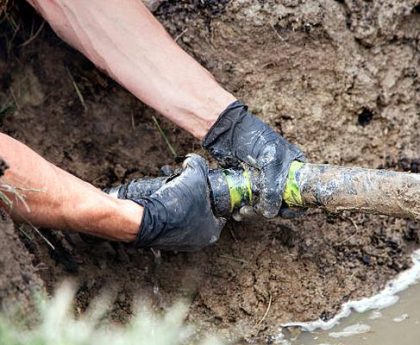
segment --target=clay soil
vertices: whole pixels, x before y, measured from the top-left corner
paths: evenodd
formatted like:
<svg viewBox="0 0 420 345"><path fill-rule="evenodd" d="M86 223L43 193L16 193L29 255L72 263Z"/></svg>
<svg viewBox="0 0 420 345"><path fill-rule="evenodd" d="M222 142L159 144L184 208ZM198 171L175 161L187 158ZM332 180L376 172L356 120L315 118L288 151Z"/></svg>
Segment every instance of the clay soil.
<svg viewBox="0 0 420 345"><path fill-rule="evenodd" d="M419 5L417 1L301 0L266 1L246 0L242 1L164 1L154 13L181 46L214 74L220 83L250 105L250 109L303 149L310 161L419 172L420 153L419 75L420 23ZM47 229L40 230L53 245L54 250L28 226L13 228L9 220L0 222L0 297L3 304L12 298L25 299L32 286L45 286L50 293L64 278L78 281L77 305L81 311L103 290L112 289L118 294L110 317L117 322L128 321L135 298L148 299L158 309L165 308L181 297L192 301L188 319L206 330L214 330L228 336L269 343L277 333L282 322L327 319L333 316L343 302L375 293L392 277L410 266L410 252L419 245L419 222L353 213L335 215L312 209L300 219L228 223L218 244L197 253L164 253L158 258L151 251ZM157 176L160 166L176 164L151 118L155 115L180 157L192 151L201 152L200 143L144 105L99 71L81 55L62 42L46 25L34 39L26 41L42 22L28 7L19 3L22 26L17 30L7 21L1 22L0 87L1 130L28 145L53 163L101 188L143 176ZM83 96L84 105L76 93L74 82Z"/></svg>

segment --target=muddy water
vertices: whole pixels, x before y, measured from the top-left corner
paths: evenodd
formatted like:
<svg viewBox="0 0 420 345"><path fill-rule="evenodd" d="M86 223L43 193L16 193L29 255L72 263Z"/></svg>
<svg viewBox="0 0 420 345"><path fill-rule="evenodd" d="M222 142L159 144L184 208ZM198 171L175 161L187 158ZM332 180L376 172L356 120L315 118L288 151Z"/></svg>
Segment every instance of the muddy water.
<svg viewBox="0 0 420 345"><path fill-rule="evenodd" d="M292 330L284 339L279 340L279 344L290 345L359 345L367 344L372 345L411 345L420 343L420 288L419 277L420 271L415 271L416 267L413 267L411 274L406 274L405 281L406 286L415 282L418 282L397 294L386 294L381 297L382 302L376 305L380 307L371 309L366 303L365 307L369 309L362 313L354 312L348 317L338 321L335 326L330 329L298 332ZM414 257L415 266L420 265L420 256ZM378 303L378 299L371 299L369 303ZM401 279L398 283L403 289L404 283Z"/></svg>
<svg viewBox="0 0 420 345"><path fill-rule="evenodd" d="M420 343L420 283L401 293L400 300L394 305L382 310L376 310L363 313L354 314L339 325L327 331L302 332L296 339L290 341L290 344L303 345L361 345L365 344L374 345L411 345Z"/></svg>

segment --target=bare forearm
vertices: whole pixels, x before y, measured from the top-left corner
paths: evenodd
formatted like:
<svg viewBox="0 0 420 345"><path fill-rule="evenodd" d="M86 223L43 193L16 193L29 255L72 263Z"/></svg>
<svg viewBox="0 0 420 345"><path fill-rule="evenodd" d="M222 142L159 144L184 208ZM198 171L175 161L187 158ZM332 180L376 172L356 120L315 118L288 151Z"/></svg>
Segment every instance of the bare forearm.
<svg viewBox="0 0 420 345"><path fill-rule="evenodd" d="M9 205L2 205L12 216L17 221L28 221L35 225L63 229L73 230L115 240L128 241L135 239L142 215L142 208L131 201L114 199L91 185L64 171L48 162L26 146L6 135L0 133L0 156L8 163L9 168L0 180L0 188L13 203Z"/></svg>
<svg viewBox="0 0 420 345"><path fill-rule="evenodd" d="M218 116L235 98L218 84L209 72L202 67L176 44L160 24L140 1L136 0L107 1L97 0L86 1L82 0L63 1L57 0L31 0L30 2L39 10L61 37L83 53L92 61L140 99L201 140Z"/></svg>

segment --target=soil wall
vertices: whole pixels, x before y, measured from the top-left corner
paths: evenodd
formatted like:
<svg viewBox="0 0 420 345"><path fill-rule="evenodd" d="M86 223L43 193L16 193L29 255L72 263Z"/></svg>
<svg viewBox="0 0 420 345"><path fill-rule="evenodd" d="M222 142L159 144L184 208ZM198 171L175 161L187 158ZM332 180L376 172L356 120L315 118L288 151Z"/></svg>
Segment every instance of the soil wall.
<svg viewBox="0 0 420 345"><path fill-rule="evenodd" d="M37 318L34 312L34 296L41 293L45 292L44 282L38 277L38 271L40 268L33 265L33 257L21 242L10 218L0 209L0 304L1 310L9 316L16 317L19 321L29 324Z"/></svg>
<svg viewBox="0 0 420 345"><path fill-rule="evenodd" d="M239 1L164 1L154 12L179 44L212 72L220 83L248 103L251 109L291 141L301 146L310 161L378 168L418 171L420 155L419 74L419 41L420 23L419 4L415 1L371 1L294 0L272 1L243 0ZM82 310L98 292L105 288L114 288L118 295L112 315L115 320L126 321L130 316L134 296L151 299L156 308L164 308L178 298L185 297L192 301L189 319L207 329L213 329L228 335L238 335L270 342L282 322L332 317L344 301L369 295L381 288L387 280L410 265L409 254L418 245L420 224L390 217L347 214L334 215L315 210L296 220L261 221L254 223L228 223L217 245L197 253L164 253L157 259L150 250L140 250L119 244L87 239L73 234L42 230L55 247L53 251L34 233L33 241L21 240L34 256L34 263L43 267L39 272L49 289L64 278L72 277L79 281L78 304ZM30 44L19 46L28 39L27 32L19 32L12 41L1 41L0 72L0 101L11 106L1 116L1 130L26 143L54 163L99 187L105 187L135 177L158 174L160 165L175 163L152 120L153 112L101 73L80 55L61 42L46 26ZM164 119L158 119L180 156L193 151L201 152L199 143ZM86 105L85 110L75 91L72 79L77 83ZM28 11L26 15L37 26L41 21Z"/></svg>

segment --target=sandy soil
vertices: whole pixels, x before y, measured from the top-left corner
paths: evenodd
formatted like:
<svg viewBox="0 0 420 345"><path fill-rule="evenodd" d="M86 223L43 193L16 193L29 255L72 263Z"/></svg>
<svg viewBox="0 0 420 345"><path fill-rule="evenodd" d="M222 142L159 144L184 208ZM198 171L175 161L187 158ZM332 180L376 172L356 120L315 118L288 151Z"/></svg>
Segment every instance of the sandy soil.
<svg viewBox="0 0 420 345"><path fill-rule="evenodd" d="M286 0L267 3L255 0L238 1L201 1L163 2L155 13L179 44L208 68L223 85L248 103L251 109L290 140L301 146L310 161L378 168L418 171L420 165L419 64L419 5L414 1L378 1ZM191 299L189 319L207 329L216 329L219 333L270 342L281 322L331 317L344 301L372 294L382 287L385 282L410 264L409 255L419 243L419 223L381 216L354 214L334 215L315 210L298 220L277 220L227 225L220 241L214 246L198 253L163 253L161 259L156 259L151 251L44 229L43 234L56 246L54 251L28 227L24 227L30 236L30 240L19 232L20 242L16 253L32 254L33 266L43 266L38 272L49 291L61 280L69 277L80 281L77 302L81 310L103 289L115 289L118 295L112 314L113 320L125 322L130 316L134 296L151 299L156 308L164 308L181 296ZM9 23L2 22L0 30L9 33L0 40L0 105L9 107L0 116L1 130L24 142L54 163L99 187L109 186L134 177L159 174L159 166L175 163L151 118L156 114L102 74L83 57L60 41L46 26L30 44L18 46L28 38L31 22L36 30L41 21L28 10L21 10L28 28L19 30L13 39ZM158 119L180 157L192 151L200 152L200 143L164 119ZM75 92L73 78L85 100L86 110Z"/></svg>

